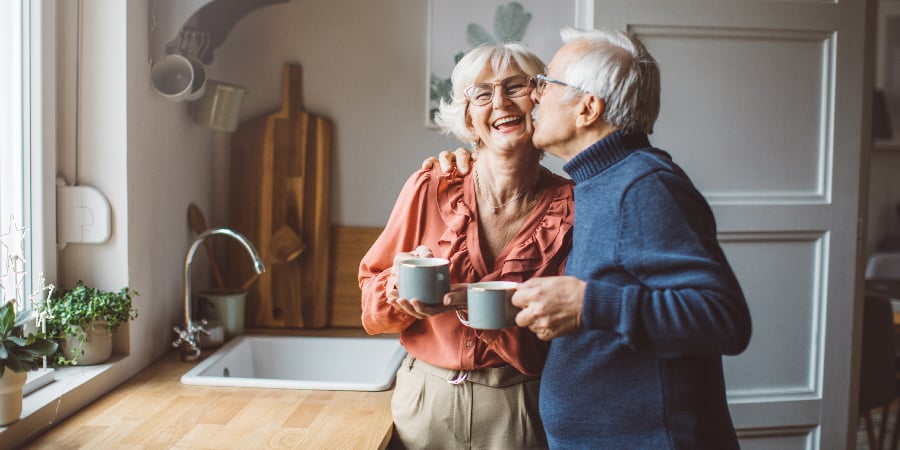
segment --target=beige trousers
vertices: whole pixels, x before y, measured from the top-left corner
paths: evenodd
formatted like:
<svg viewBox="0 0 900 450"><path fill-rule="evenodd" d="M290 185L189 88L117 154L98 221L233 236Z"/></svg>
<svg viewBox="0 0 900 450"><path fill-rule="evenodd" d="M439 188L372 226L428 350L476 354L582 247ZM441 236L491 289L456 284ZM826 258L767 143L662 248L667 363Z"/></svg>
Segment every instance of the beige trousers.
<svg viewBox="0 0 900 450"><path fill-rule="evenodd" d="M459 372L437 367L408 356L398 371L392 401L394 431L390 449L546 449L547 443L538 411L539 378L521 374L514 367L493 368Z"/></svg>

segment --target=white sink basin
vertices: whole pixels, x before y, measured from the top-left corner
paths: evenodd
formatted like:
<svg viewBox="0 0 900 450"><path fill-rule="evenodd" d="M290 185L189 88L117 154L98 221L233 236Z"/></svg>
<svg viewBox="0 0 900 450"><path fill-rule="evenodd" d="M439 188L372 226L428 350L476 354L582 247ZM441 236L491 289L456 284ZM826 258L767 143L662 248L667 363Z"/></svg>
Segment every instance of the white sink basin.
<svg viewBox="0 0 900 450"><path fill-rule="evenodd" d="M390 388L398 368L406 353L397 338L357 337L256 336L237 336L181 377L182 384L197 385L321 390L383 391Z"/></svg>

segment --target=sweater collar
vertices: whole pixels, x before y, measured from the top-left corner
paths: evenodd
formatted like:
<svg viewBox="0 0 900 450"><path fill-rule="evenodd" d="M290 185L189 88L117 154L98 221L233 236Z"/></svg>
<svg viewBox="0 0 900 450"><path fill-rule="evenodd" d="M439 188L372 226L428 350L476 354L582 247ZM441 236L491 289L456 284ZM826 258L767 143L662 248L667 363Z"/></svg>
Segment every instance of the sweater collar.
<svg viewBox="0 0 900 450"><path fill-rule="evenodd" d="M584 181L603 171L609 167L624 159L638 149L650 147L649 139L645 133L626 133L622 131L616 131L593 144L578 154L563 166L563 170L577 183Z"/></svg>

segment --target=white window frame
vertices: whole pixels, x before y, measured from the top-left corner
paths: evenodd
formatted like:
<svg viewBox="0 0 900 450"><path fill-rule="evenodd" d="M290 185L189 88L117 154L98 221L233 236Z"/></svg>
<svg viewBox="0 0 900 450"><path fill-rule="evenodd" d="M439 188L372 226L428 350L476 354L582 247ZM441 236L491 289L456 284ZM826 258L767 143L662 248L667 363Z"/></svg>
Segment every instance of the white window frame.
<svg viewBox="0 0 900 450"><path fill-rule="evenodd" d="M41 275L50 280L56 279L55 222L55 179L56 163L55 126L56 122L55 83L55 6L51 0L15 0L0 2L0 60L10 62L10 69L0 73L0 175L0 233L9 232L11 216L15 221L15 226L28 228L24 241L24 256L28 264L28 273L21 290L28 295L39 285Z"/></svg>
<svg viewBox="0 0 900 450"><path fill-rule="evenodd" d="M0 72L0 162L0 234L8 233L12 217L20 227L27 225L25 215L25 186L28 151L25 146L28 121L23 120L28 109L26 90L28 85L27 72L27 50L28 40L25 34L26 29L27 5L23 1L0 2L0 60L9 62L8 69ZM4 279L3 296L0 301L8 301L16 297L17 287L10 285L16 280ZM0 272L12 276L8 273L11 269L7 267L8 255L4 248L0 248ZM26 250L26 260L30 258ZM13 236L7 236L8 241Z"/></svg>

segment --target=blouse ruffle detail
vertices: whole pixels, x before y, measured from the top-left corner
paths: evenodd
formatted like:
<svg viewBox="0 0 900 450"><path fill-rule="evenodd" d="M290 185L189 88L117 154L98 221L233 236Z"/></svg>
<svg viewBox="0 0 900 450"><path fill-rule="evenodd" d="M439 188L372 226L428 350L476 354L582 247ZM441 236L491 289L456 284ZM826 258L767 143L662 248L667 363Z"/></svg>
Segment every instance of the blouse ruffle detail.
<svg viewBox="0 0 900 450"><path fill-rule="evenodd" d="M504 254L498 255L503 258L499 273L484 279L485 281L496 279L524 281L549 263L568 241L566 237L573 224L574 214L571 208L573 197L570 181L553 174L548 169L543 169L540 176L551 181L543 183L543 195L531 216L523 226L523 230L530 230L531 234L524 239L514 238L517 243ZM432 179L436 184L437 204L447 227L439 242L442 255L450 255L451 265L457 272L465 274L464 279L480 279L489 274L480 272L472 263L478 260L469 255L467 230L469 224L477 220L475 192L473 177L462 178L444 174ZM484 261L490 266L492 261ZM550 190L553 195L547 195Z"/></svg>

